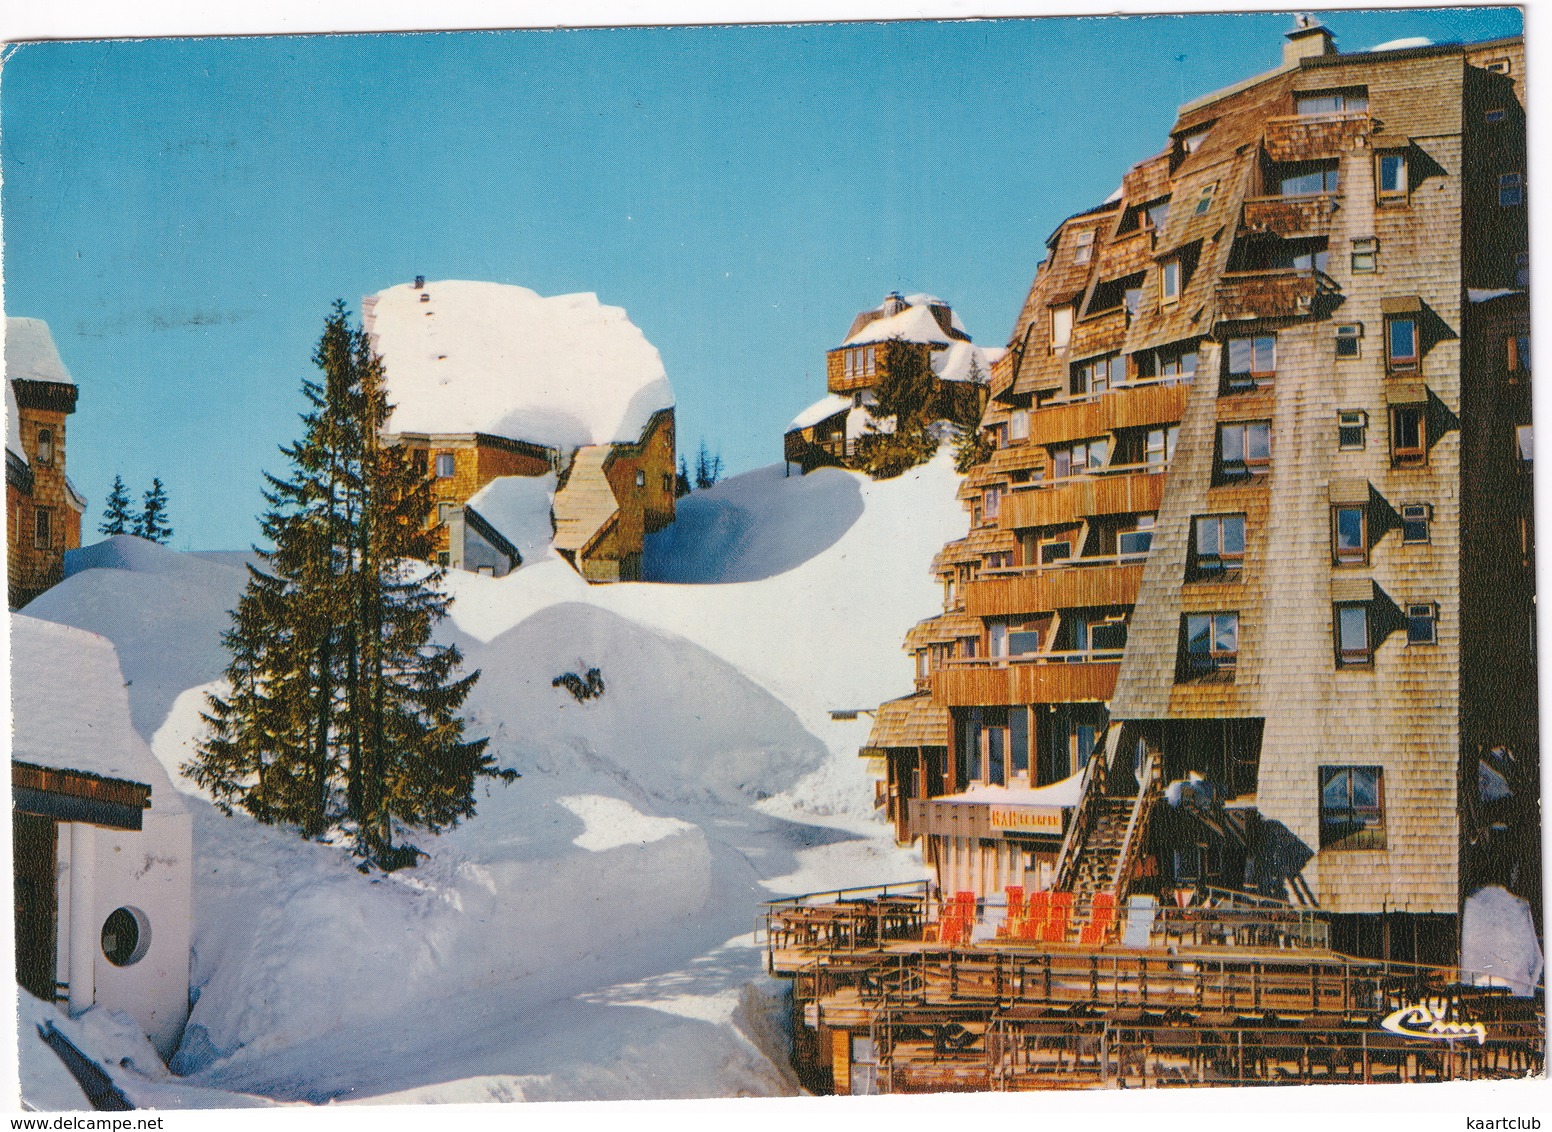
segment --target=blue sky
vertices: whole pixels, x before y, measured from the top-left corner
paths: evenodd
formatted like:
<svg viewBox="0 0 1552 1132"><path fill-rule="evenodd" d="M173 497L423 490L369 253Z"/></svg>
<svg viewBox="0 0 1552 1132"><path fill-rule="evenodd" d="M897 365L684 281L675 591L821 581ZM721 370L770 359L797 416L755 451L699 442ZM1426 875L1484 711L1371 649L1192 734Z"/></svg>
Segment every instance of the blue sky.
<svg viewBox="0 0 1552 1132"><path fill-rule="evenodd" d="M178 548L240 548L256 538L262 470L285 471L276 447L296 436L300 384L328 307L421 275L518 283L545 294L588 290L625 309L662 354L678 400L680 449L692 454L702 436L734 472L779 460L781 435L792 415L823 394L823 351L839 343L854 315L894 290L929 291L949 299L978 343L1002 345L1057 221L1108 196L1129 164L1162 149L1177 104L1275 65L1290 15L1256 14L815 25L37 43L13 49L0 76L0 158L6 313L46 319L83 393L68 436L71 478L90 499L87 527L93 533L115 472L138 494L156 474L169 486ZM1468 41L1520 32L1518 9L1483 8L1322 13L1346 52L1405 36Z"/></svg>

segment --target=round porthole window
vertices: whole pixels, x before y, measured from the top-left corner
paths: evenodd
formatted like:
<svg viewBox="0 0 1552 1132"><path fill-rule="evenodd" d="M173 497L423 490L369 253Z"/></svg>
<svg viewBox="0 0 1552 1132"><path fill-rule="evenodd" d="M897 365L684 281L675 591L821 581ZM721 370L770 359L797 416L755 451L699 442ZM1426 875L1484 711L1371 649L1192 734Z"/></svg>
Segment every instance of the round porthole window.
<svg viewBox="0 0 1552 1132"><path fill-rule="evenodd" d="M108 916L101 930L101 944L104 955L113 964L120 967L132 965L144 957L149 947L150 939L149 925L144 913L135 908L126 906L117 909Z"/></svg>

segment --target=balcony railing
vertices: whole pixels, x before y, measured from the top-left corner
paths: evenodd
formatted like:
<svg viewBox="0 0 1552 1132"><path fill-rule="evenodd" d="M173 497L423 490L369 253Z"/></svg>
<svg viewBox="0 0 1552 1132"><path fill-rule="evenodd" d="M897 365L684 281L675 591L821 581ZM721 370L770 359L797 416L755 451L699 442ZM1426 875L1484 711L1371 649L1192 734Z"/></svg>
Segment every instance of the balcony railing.
<svg viewBox="0 0 1552 1132"><path fill-rule="evenodd" d="M1031 577L1055 571L1096 567L1140 564L1146 562L1149 551L1061 558L1041 563L1017 566L981 569L979 577L985 579Z"/></svg>
<svg viewBox="0 0 1552 1132"><path fill-rule="evenodd" d="M1334 157L1354 147L1356 140L1371 133L1374 127L1373 119L1365 110L1324 114L1285 116L1268 119L1266 126L1265 146L1269 159L1279 162L1305 160Z"/></svg>
<svg viewBox="0 0 1552 1132"><path fill-rule="evenodd" d="M1334 307L1341 295L1340 288L1332 278L1318 270L1298 268L1280 268L1226 273L1218 281L1216 287L1217 318L1221 320L1276 319L1322 317Z"/></svg>
<svg viewBox="0 0 1552 1132"><path fill-rule="evenodd" d="M1004 578L980 577L966 586L966 613L977 618L1025 614L1067 608L1131 605L1136 602L1144 567L1136 564L1117 565L1100 568L1078 569L1047 569L1035 574Z"/></svg>
<svg viewBox="0 0 1552 1132"><path fill-rule="evenodd" d="M993 657L949 658L945 663L949 669L974 668L1003 668L1022 665L1109 663L1119 662L1124 654L1124 648L1116 649L1060 650Z"/></svg>
<svg viewBox="0 0 1552 1132"><path fill-rule="evenodd" d="M1052 525L1092 516L1158 511L1167 476L1136 470L1139 466L1134 465L1130 474L1113 474L1123 469L1112 469L1112 474L1069 477L1062 481L1047 481L1043 484L1022 485L1000 501L999 520L1003 527L1011 529ZM1042 486L1049 490L1021 490ZM1162 466L1152 471L1164 471Z"/></svg>
<svg viewBox="0 0 1552 1132"><path fill-rule="evenodd" d="M1243 206L1243 227L1249 231L1274 233L1284 237L1325 235L1331 230L1333 217L1340 206L1340 197L1334 193L1296 196L1270 196L1246 199Z"/></svg>
<svg viewBox="0 0 1552 1132"><path fill-rule="evenodd" d="M1114 650L1090 650L1083 652L1037 654L1032 658L983 658L981 663L951 664L931 674L931 692L934 702L949 707L959 706L1106 701L1112 697L1119 669L1120 653Z"/></svg>

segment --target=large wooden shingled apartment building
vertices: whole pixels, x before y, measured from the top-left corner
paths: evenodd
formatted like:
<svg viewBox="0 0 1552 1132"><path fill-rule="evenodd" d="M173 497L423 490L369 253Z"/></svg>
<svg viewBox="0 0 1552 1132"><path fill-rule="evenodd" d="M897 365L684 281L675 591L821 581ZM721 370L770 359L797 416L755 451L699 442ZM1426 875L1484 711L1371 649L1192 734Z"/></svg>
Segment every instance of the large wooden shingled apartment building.
<svg viewBox="0 0 1552 1132"><path fill-rule="evenodd" d="M1234 1062L1162 1057L1148 1012L1163 998L1229 1014L1276 981L1255 947L1304 948L1305 1016L1340 1007L1354 1026L1353 980L1374 978L1364 1017L1400 1001L1382 984L1403 963L1434 993L1460 960L1463 901L1475 887L1500 884L1540 905L1537 748L1523 40L1339 54L1327 29L1301 20L1278 68L1183 106L1164 151L1132 167L1116 195L1057 227L992 382L983 425L996 450L962 482L971 529L934 559L945 611L909 631L917 688L880 708L864 754L884 771L887 808L902 843L919 840L935 882L925 894L832 903L830 920L810 901L775 907L769 922L773 971L798 975L797 1062L817 1088L856 1090L1168 1082L1421 1079L1495 1070L1376 1056L1355 1037L1318 1072L1308 1053ZM1252 958L1213 995L1198 985L1211 960L1148 978L1149 946L1239 943ZM989 936L994 911L1003 921L965 965L921 952ZM1042 1030L1056 1001L1088 1018ZM1124 1006L1130 1038L1092 1012ZM858 958L893 937L904 952Z"/></svg>

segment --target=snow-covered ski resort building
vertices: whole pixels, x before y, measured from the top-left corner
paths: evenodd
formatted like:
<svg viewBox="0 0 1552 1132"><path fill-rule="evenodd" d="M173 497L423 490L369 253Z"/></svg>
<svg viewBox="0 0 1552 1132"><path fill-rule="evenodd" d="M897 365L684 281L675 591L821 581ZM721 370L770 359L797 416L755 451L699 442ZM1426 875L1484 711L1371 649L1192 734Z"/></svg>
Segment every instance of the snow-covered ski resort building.
<svg viewBox="0 0 1552 1132"><path fill-rule="evenodd" d="M865 752L884 771L883 796L903 844L919 840L935 881L928 891L774 906L769 938L772 969L794 977L798 1064L813 1087L847 1091L1301 1081L1435 1080L1540 1070L1543 1018L1534 996L1541 966L1532 930L1521 948L1477 946L1502 907L1525 928L1540 897L1527 281L1522 41L1338 54L1328 30L1305 21L1288 36L1282 67L1183 106L1163 152L1134 166L1112 198L1065 220L1052 235L992 386L982 427L995 449L959 489L972 525L934 559L944 610L910 631L916 690L881 707Z"/></svg>
<svg viewBox="0 0 1552 1132"><path fill-rule="evenodd" d="M932 375L931 396L941 404L964 400L977 411L983 408L993 366L1005 351L976 346L947 302L931 295L890 293L878 307L857 314L843 343L826 353L827 395L793 418L783 439L784 460L807 472L819 466L854 467L858 441L871 434L894 430L894 418L876 416L878 386L888 378L886 343L897 342L925 357Z"/></svg>
<svg viewBox="0 0 1552 1132"><path fill-rule="evenodd" d="M638 579L644 536L673 522L675 457L673 395L659 354L621 308L602 305L592 293L543 297L525 288L485 282L416 280L367 297L363 303L364 325L385 362L389 397L394 406L387 439L414 450L434 477L438 555L444 565L500 577L522 562L521 544L549 540L533 484L502 482L555 474L547 489L553 498L555 547L590 582Z"/></svg>

